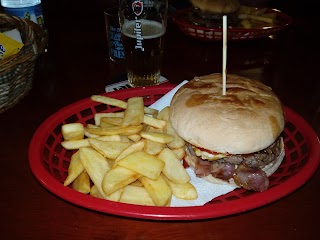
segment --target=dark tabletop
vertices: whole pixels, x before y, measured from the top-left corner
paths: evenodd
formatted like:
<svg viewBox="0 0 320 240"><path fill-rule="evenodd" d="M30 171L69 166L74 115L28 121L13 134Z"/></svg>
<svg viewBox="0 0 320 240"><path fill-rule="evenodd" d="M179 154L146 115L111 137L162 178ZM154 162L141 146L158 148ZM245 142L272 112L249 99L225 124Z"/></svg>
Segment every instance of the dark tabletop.
<svg viewBox="0 0 320 240"><path fill-rule="evenodd" d="M36 180L30 169L28 159L28 149L31 138L41 123L56 111L69 104L92 95L103 93L105 86L121 80L125 74L125 65L111 62L108 57L107 51L103 9L106 5L100 1L92 1L92 6L85 6L85 1L43 1L46 25L49 35L48 52L40 57L32 89L27 96L16 105L0 115L1 136L0 140L1 186L1 239L166 239L314 239L320 225L319 215L320 211L319 170L301 187L289 195L267 205L246 212L218 218L195 221L157 221L128 218L100 213L71 204L48 191ZM272 5L293 17L294 21L292 25L272 38L267 38L244 41L228 42L228 72L250 77L262 81L271 87L285 105L291 108L305 119L319 136L320 132L320 83L317 72L320 66L319 55L319 38L317 34L319 19L311 5L312 1L306 1L306 5L302 6L296 1L277 1ZM169 18L165 44L165 54L162 75L175 84L192 77L221 71L222 47L221 42L202 42L185 36ZM173 6L178 7L183 6L180 1L172 1Z"/></svg>

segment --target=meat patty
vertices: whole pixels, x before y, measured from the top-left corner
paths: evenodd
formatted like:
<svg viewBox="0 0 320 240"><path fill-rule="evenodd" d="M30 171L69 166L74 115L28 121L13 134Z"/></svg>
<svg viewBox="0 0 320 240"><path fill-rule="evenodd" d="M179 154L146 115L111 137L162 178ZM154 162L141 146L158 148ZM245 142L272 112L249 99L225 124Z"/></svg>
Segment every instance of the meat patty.
<svg viewBox="0 0 320 240"><path fill-rule="evenodd" d="M250 154L234 155L227 156L219 160L211 161L204 160L197 156L194 151L191 144L187 144L187 153L189 160L195 165L191 167L193 167L196 175L199 177L207 176L211 174L214 177L224 180L228 181L229 179L233 178L236 184L246 189L250 190L259 191L263 191L267 189L269 185L269 180L262 168L267 165L276 160L279 155L281 151L281 142L280 138L267 148L258 152Z"/></svg>

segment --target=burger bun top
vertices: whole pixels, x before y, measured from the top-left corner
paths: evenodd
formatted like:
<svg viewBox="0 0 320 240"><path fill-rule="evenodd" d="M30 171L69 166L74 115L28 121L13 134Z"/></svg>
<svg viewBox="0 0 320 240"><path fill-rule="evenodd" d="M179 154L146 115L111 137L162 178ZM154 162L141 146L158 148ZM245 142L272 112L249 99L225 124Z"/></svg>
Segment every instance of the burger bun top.
<svg viewBox="0 0 320 240"><path fill-rule="evenodd" d="M170 120L174 129L183 139L197 147L220 153L239 154L246 154L256 152L266 148L272 144L279 136L283 130L285 122L283 109L280 101L271 88L258 81L231 74L227 75L226 88L226 95L222 95L222 74L212 74L195 78L184 85L176 92L172 99L170 107Z"/></svg>

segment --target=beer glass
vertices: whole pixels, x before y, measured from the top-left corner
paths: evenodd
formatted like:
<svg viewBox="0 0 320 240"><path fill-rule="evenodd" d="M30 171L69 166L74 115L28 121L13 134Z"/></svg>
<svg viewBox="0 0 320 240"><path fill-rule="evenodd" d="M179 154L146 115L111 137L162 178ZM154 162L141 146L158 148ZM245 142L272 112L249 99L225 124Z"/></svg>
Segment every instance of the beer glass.
<svg viewBox="0 0 320 240"><path fill-rule="evenodd" d="M160 79L160 73L162 62L164 47L164 37L167 25L168 0L120 0L119 15L122 40L124 48L128 81L131 87L136 87L149 86L158 84Z"/></svg>
<svg viewBox="0 0 320 240"><path fill-rule="evenodd" d="M118 6L114 6L116 7L112 7L108 8L104 11L105 17L106 28L109 56L112 61L117 62L124 62L124 51L121 38L121 33L119 24L118 11Z"/></svg>

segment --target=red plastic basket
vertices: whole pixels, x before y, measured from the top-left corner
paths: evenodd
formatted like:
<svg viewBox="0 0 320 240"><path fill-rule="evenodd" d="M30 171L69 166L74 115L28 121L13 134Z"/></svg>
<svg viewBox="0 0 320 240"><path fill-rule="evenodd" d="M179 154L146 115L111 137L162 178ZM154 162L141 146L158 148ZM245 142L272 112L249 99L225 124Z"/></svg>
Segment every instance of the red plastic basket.
<svg viewBox="0 0 320 240"><path fill-rule="evenodd" d="M289 108L285 107L287 120L283 135L285 146L286 156L279 168L270 178L270 188L263 192L254 192L243 189L237 189L227 194L214 199L203 206L191 207L154 207L120 203L104 200L80 193L68 187L63 187L63 182L67 176L68 165L73 152L65 149L60 144L62 140L61 127L64 123L79 122L85 124L94 123L93 115L98 112L113 112L121 109L94 102L87 98L65 107L44 121L35 133L30 143L29 150L29 161L32 172L39 182L51 192L65 200L86 208L110 214L146 219L177 220L189 220L213 218L243 212L270 203L287 195L303 185L314 173L318 167L320 156L319 140L313 130L304 119ZM174 87L168 85L123 90L102 94L107 96L125 100L134 96L143 96L146 105L150 105Z"/></svg>
<svg viewBox="0 0 320 240"><path fill-rule="evenodd" d="M188 36L197 39L205 41L222 41L222 28L209 28L204 26L200 26L192 24L187 18L188 15L192 8L186 8L188 9L178 10L173 16L173 20L180 30ZM229 40L244 40L260 38L265 37L276 34L281 30L290 25L293 21L291 17L280 11L275 9L268 9L268 12L273 12L277 14L278 24L272 27L266 28L254 28L250 29L240 28L229 28L227 34Z"/></svg>

